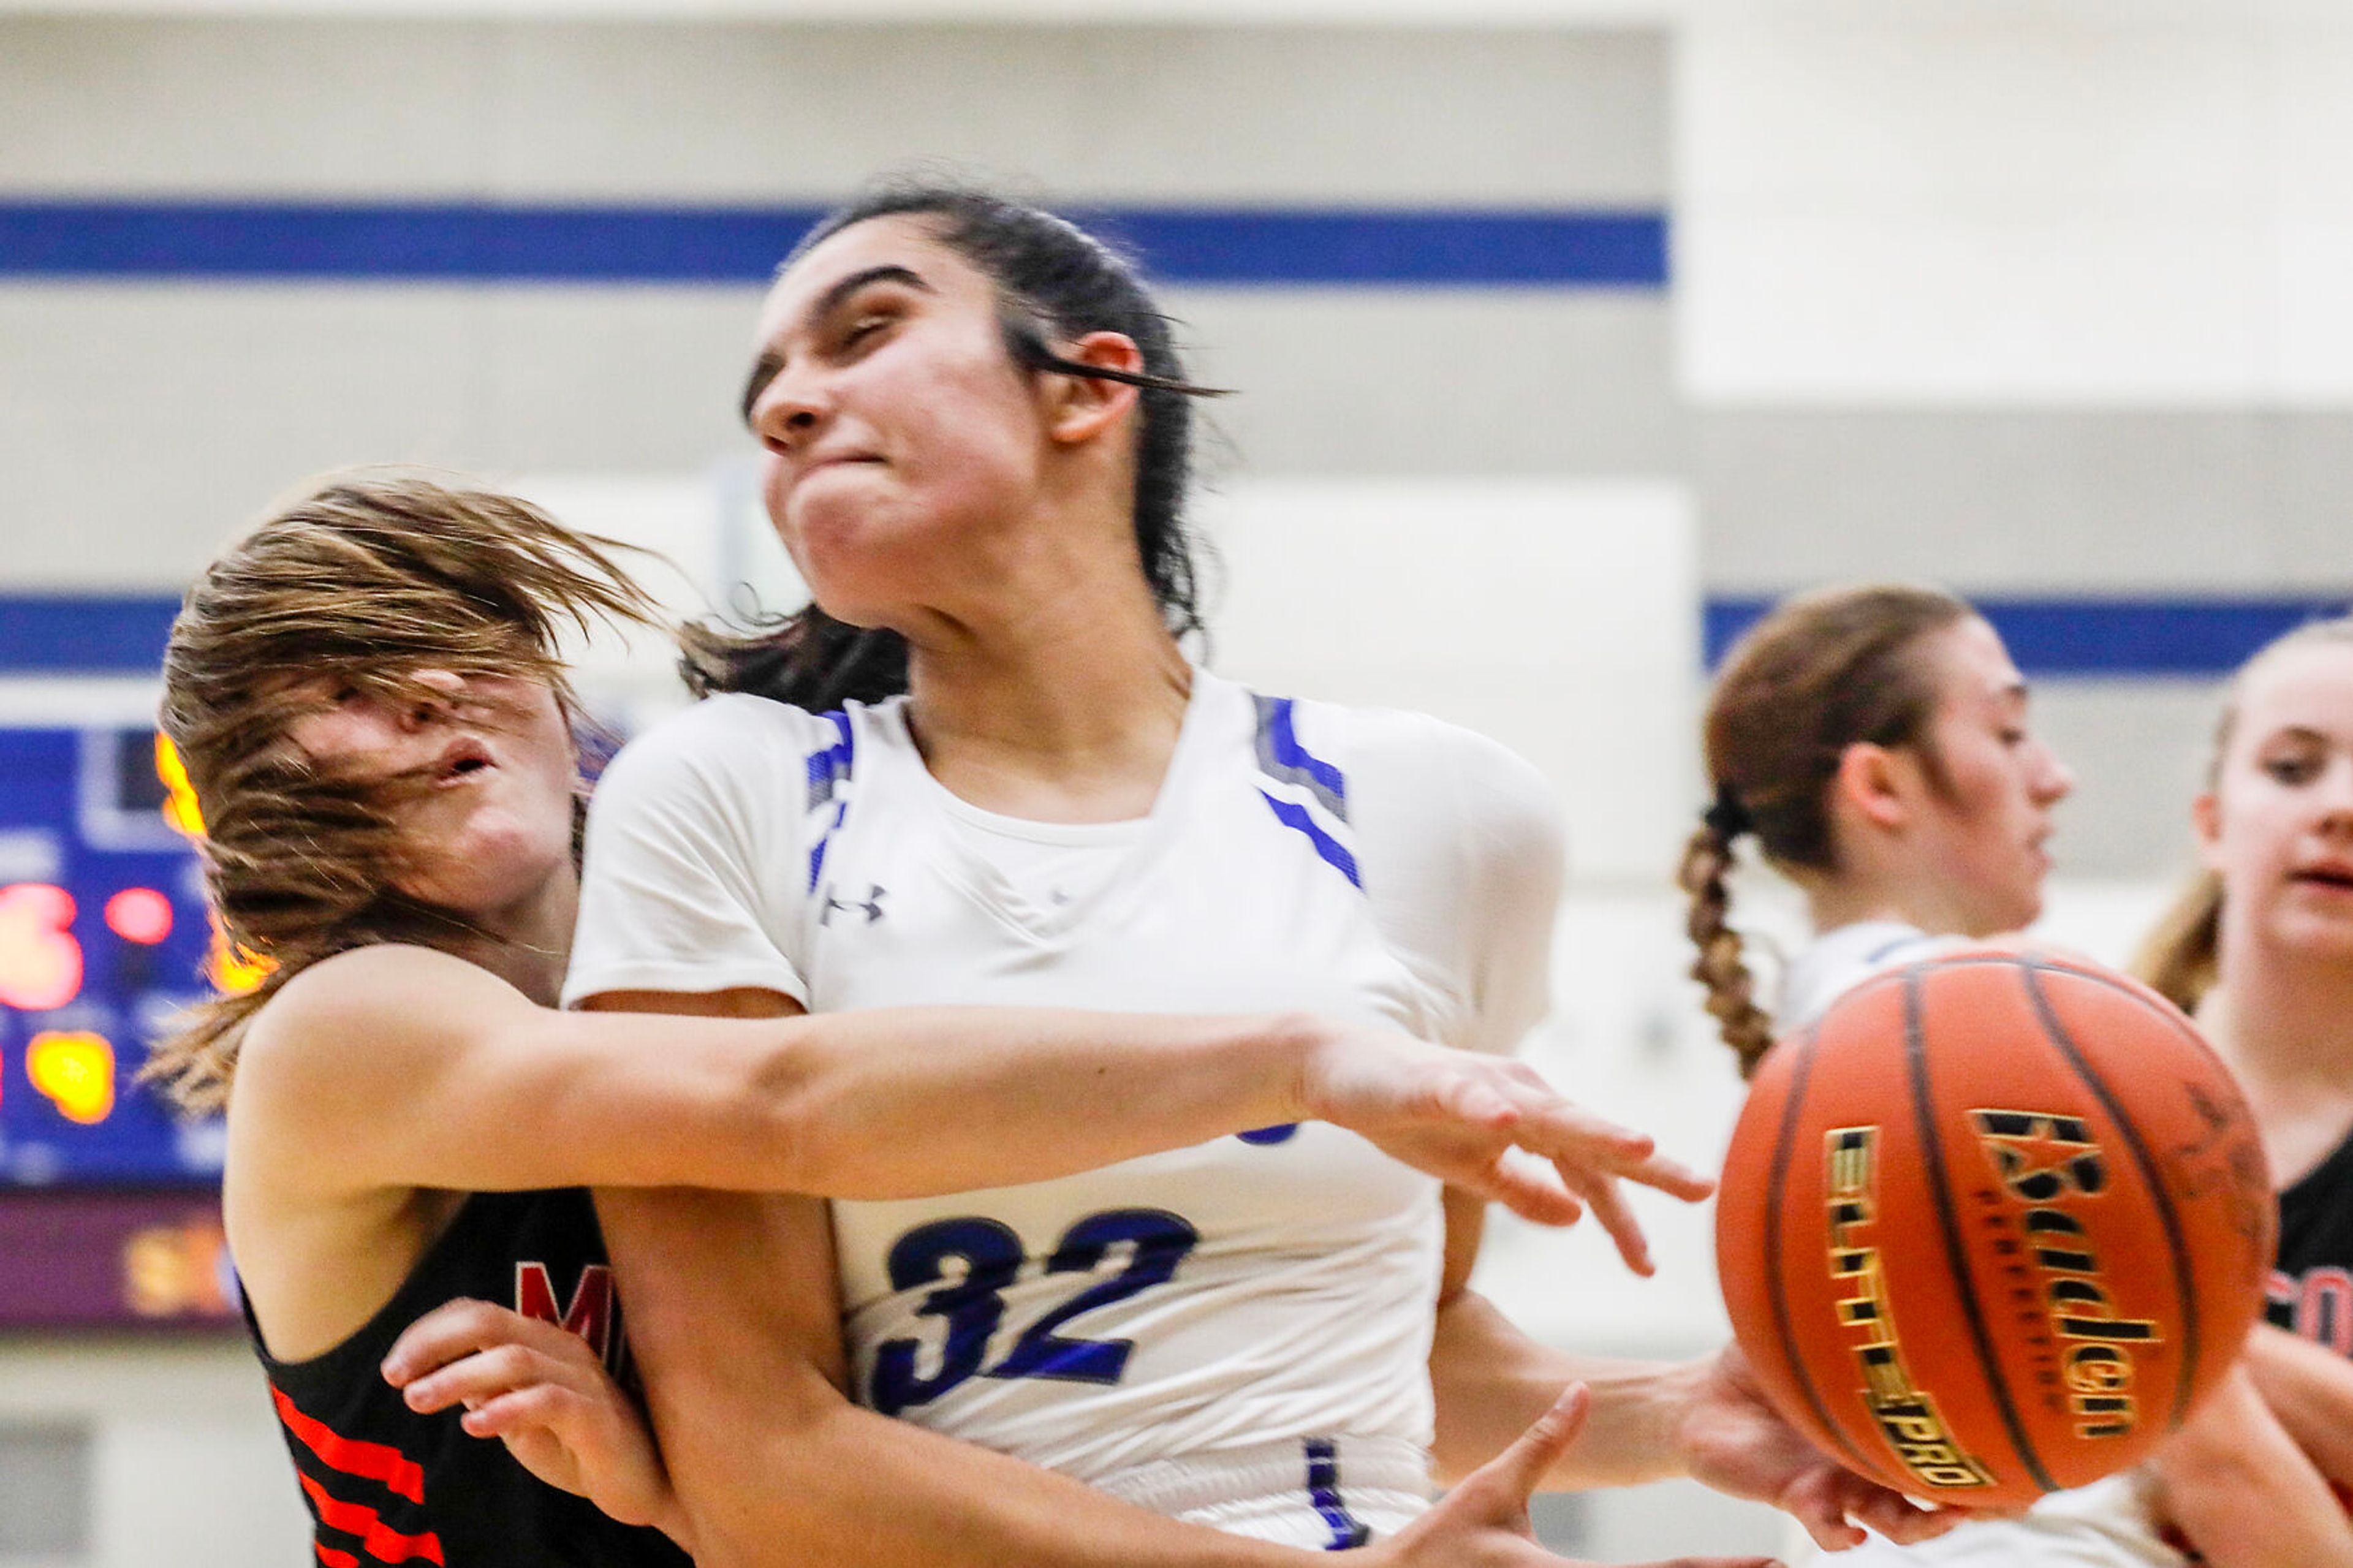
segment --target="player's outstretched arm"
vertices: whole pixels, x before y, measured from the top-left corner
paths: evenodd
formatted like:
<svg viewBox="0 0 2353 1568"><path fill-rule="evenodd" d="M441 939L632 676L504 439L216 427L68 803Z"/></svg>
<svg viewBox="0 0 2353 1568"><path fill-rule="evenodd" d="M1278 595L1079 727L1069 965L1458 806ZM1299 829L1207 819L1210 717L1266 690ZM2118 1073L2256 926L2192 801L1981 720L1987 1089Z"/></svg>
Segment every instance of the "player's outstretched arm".
<svg viewBox="0 0 2353 1568"><path fill-rule="evenodd" d="M2353 1563L2353 1525L2326 1479L2268 1407L2243 1363L2196 1408L2184 1426L2157 1449L2148 1465L2158 1482L2157 1511L2176 1525L2214 1568L2265 1568L2272 1564Z"/></svg>
<svg viewBox="0 0 2353 1568"><path fill-rule="evenodd" d="M885 1009L807 1017L773 992L681 998L678 1005L747 1014L744 1020L564 1014L537 1006L488 971L421 947L380 946L336 956L297 977L257 1022L239 1067L239 1100L294 1168L332 1170L353 1187L429 1186L455 1190L681 1184L883 1199L1039 1180L1261 1126L1315 1117L1357 1130L1398 1157L1552 1224L1577 1218L1576 1198L1626 1177L1690 1194L1705 1184L1652 1152L1649 1140L1577 1111L1527 1069L1419 1042L1397 1033L1290 1015L1219 1017L974 1007ZM633 1002L627 994L591 999L604 1007Z"/></svg>

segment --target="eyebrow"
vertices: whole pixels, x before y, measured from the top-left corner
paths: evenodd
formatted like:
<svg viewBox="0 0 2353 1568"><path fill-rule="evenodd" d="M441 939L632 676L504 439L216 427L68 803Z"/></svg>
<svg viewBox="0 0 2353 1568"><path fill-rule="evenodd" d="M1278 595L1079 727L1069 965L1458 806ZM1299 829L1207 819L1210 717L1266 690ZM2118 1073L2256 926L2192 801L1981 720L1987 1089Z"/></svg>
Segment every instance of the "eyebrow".
<svg viewBox="0 0 2353 1568"><path fill-rule="evenodd" d="M805 324L820 321L861 290L876 283L894 283L926 293L937 292L919 274L901 264L881 264L849 274L828 288L801 317ZM740 400L739 416L747 427L751 422L753 410L761 394L784 366L784 357L771 351L762 353L753 364Z"/></svg>

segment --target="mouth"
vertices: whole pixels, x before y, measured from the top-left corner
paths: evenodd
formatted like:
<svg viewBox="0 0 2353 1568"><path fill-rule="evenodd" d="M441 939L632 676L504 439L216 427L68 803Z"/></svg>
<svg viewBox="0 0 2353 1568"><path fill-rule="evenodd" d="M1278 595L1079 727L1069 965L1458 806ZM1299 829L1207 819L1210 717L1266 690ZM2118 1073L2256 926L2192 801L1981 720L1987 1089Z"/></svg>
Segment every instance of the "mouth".
<svg viewBox="0 0 2353 1568"><path fill-rule="evenodd" d="M881 460L877 455L849 452L821 456L806 464L802 468L799 477L804 479L824 468L852 466L879 465Z"/></svg>
<svg viewBox="0 0 2353 1568"><path fill-rule="evenodd" d="M2301 868L2291 873L2290 880L2296 883L2318 887L2340 892L2353 893L2353 862L2329 861Z"/></svg>
<svg viewBox="0 0 2353 1568"><path fill-rule="evenodd" d="M455 742L445 750L434 763L433 781L436 787L448 787L470 782L494 769L496 764L487 748L479 741L470 737Z"/></svg>

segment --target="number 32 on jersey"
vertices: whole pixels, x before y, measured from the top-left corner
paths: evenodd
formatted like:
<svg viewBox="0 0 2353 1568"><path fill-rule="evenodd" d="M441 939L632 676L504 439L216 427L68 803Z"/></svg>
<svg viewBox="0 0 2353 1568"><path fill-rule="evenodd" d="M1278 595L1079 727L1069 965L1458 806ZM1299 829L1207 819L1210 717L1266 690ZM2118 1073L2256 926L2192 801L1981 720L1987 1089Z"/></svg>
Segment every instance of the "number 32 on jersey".
<svg viewBox="0 0 2353 1568"><path fill-rule="evenodd" d="M892 1288L905 1292L938 1282L916 1310L919 1316L944 1319L945 1334L937 1370L926 1376L917 1370L922 1342L913 1339L887 1340L877 1346L868 1403L886 1415L935 1400L976 1375L996 1378L1040 1378L1107 1384L1120 1382L1134 1342L1064 1337L1057 1331L1073 1319L1169 1280L1199 1239L1194 1226L1175 1214L1155 1209L1117 1209L1087 1215L1069 1226L1044 1264L1045 1274L1092 1275L1120 1243L1133 1248L1119 1272L1077 1290L1030 1325L995 1365L983 1365L1007 1310L1002 1291L1014 1281L1027 1255L1022 1241L1009 1226L985 1217L961 1217L927 1224L903 1235L892 1247L887 1267Z"/></svg>

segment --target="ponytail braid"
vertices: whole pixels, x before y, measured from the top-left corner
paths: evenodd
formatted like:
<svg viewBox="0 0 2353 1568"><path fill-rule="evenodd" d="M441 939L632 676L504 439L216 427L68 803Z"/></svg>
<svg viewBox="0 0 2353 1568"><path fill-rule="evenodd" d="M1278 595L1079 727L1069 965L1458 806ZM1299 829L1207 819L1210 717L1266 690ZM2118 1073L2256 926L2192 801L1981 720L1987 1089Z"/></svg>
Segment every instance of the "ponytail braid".
<svg viewBox="0 0 2353 1568"><path fill-rule="evenodd" d="M1677 884L1691 899L1685 928L1697 953L1689 973L1706 989L1705 1008L1716 1021L1721 1037L1736 1053L1743 1079L1750 1078L1774 1039L1773 1019L1754 999L1755 980L1745 961L1743 938L1728 921L1730 893L1726 876L1735 864L1734 844L1741 829L1736 803L1725 791L1689 840L1677 876Z"/></svg>

